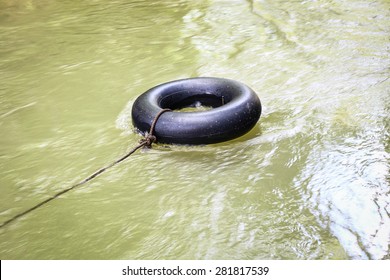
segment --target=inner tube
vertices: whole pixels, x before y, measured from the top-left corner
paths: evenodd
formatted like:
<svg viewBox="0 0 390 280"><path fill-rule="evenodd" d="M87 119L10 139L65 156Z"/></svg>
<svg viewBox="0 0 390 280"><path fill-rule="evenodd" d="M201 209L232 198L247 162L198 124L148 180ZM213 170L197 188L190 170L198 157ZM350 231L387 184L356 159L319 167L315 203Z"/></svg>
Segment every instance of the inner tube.
<svg viewBox="0 0 390 280"><path fill-rule="evenodd" d="M230 140L243 135L252 129L260 118L261 112L261 101L255 92L247 86L239 82L229 79L209 77L200 77L173 81L159 85L150 89L138 97L135 101L132 108L132 120L135 127L142 134L148 132L155 117L163 109L172 109L161 115L156 124L154 134L160 143L197 145L202 144L211 144ZM194 107L199 105L213 107L209 110L203 111L181 112L175 111L183 108Z"/></svg>

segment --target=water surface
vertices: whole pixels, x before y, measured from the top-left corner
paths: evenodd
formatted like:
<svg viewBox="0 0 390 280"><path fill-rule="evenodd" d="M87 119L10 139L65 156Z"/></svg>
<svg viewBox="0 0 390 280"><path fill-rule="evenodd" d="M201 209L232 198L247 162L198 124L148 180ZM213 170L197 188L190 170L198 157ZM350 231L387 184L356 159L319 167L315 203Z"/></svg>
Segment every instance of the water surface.
<svg viewBox="0 0 390 280"><path fill-rule="evenodd" d="M137 144L141 136L134 133L131 121L131 104L139 94L160 83L180 78L210 76L230 78L246 83L258 93L263 105L262 117L254 129L239 139L220 144L194 147L161 145L139 152L87 184L59 198L0 229L0 259L388 259L390 239L390 172L390 124L389 65L390 5L386 0L364 1L172 1L99 1L0 0L0 188L0 223L77 182L121 156Z"/></svg>

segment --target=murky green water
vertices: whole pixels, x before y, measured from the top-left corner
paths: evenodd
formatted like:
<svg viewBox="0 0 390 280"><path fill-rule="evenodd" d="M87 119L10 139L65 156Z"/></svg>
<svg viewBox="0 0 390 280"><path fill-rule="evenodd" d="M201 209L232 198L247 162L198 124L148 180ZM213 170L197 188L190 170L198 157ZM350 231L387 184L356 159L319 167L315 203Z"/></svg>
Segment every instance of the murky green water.
<svg viewBox="0 0 390 280"><path fill-rule="evenodd" d="M240 139L216 145L193 147L160 145L151 150L140 152L91 182L65 195L0 229L0 259L378 259L389 258L390 230L390 100L389 89L390 17L388 1L280 1L124 1L98 1L0 0L0 223L81 180L124 154L141 138L133 132L130 115L132 103L137 96L149 88L163 82L186 77L209 76L232 78L246 83L257 92L263 103L263 115L254 130Z"/></svg>

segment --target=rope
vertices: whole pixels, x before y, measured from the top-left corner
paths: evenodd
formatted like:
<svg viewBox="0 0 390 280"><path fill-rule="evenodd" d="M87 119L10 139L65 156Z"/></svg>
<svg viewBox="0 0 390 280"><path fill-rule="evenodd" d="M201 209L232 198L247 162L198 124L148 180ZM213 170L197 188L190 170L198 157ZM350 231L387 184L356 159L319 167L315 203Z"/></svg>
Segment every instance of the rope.
<svg viewBox="0 0 390 280"><path fill-rule="evenodd" d="M125 155L106 166L98 170L80 182L75 184L70 187L60 191L51 197L22 212L7 220L0 225L0 228L2 228L21 217L26 215L31 212L37 209L53 200L70 191L86 183L95 178L110 168L126 159L139 149L143 147L151 148L153 143L155 143L157 140L156 136L153 135L156 123L161 115L166 112L172 110L168 109L163 109L156 115L151 125L149 132L146 132L144 138L140 140L140 143L131 150Z"/></svg>

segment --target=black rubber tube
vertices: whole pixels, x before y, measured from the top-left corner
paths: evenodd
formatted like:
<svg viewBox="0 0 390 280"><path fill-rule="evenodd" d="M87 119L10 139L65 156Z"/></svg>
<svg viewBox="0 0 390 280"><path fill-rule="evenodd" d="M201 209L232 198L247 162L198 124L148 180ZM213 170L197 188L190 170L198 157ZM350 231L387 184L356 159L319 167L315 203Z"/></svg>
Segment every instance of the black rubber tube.
<svg viewBox="0 0 390 280"><path fill-rule="evenodd" d="M261 103L256 93L246 85L233 80L220 78L200 77L173 81L159 85L147 91L138 97L132 106L132 118L134 126L143 134L149 130L155 116L163 109L169 108L173 111L162 114L157 123L154 132L158 142L162 143L185 144L208 144L221 142L233 139L243 135L251 130L260 118L261 112ZM182 108L195 106L197 104L213 107L209 110L190 112L178 112L174 111Z"/></svg>

